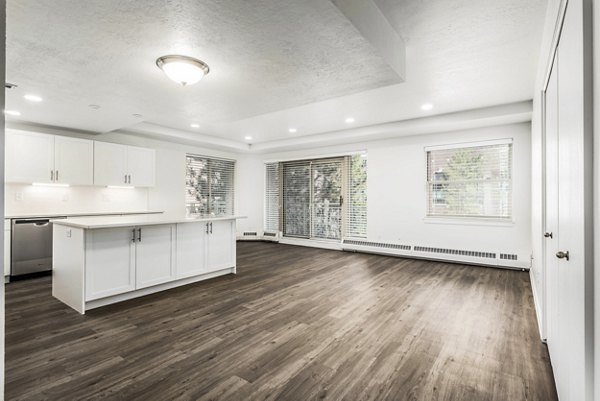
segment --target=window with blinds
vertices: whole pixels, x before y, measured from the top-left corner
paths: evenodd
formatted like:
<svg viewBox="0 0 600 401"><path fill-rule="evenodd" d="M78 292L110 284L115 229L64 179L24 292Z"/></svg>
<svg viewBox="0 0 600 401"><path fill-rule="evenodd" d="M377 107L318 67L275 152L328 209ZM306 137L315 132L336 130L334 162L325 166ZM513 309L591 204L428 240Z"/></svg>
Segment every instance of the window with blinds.
<svg viewBox="0 0 600 401"><path fill-rule="evenodd" d="M234 196L234 177L235 161L188 154L186 157L186 210L189 215L207 215L216 216L233 214Z"/></svg>
<svg viewBox="0 0 600 401"><path fill-rule="evenodd" d="M279 232L288 237L339 240L344 236L357 237L366 237L367 173L366 154L342 157L272 163L265 164L266 178L265 209L265 232Z"/></svg>
<svg viewBox="0 0 600 401"><path fill-rule="evenodd" d="M428 216L467 217L508 219L512 218L512 143L500 143L489 145L462 147L432 148L427 150L427 182Z"/></svg>

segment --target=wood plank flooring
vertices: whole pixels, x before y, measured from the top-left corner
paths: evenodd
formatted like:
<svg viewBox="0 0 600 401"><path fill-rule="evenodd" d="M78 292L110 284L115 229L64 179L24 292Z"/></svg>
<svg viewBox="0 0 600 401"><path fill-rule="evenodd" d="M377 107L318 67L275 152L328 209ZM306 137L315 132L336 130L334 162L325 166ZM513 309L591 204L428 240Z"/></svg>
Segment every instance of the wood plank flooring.
<svg viewBox="0 0 600 401"><path fill-rule="evenodd" d="M6 400L316 400L557 400L546 347L539 340L528 275L523 272L252 242L238 244L238 273L91 311L84 317L52 298L49 277L11 283L6 286Z"/></svg>

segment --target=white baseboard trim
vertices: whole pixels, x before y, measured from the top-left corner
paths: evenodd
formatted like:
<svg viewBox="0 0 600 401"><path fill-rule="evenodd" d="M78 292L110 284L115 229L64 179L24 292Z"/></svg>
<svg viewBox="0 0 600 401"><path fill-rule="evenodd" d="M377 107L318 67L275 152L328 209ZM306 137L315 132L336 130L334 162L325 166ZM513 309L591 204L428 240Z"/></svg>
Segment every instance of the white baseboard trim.
<svg viewBox="0 0 600 401"><path fill-rule="evenodd" d="M323 241L311 239L291 238L287 237L283 237L279 239L279 244L293 245L311 247L332 250L342 250L341 242L333 241Z"/></svg>
<svg viewBox="0 0 600 401"><path fill-rule="evenodd" d="M539 297L539 293L534 276L533 267L529 272L531 285L534 304L540 337L543 342L546 342L546 337L544 321L542 310L542 305L541 301Z"/></svg>

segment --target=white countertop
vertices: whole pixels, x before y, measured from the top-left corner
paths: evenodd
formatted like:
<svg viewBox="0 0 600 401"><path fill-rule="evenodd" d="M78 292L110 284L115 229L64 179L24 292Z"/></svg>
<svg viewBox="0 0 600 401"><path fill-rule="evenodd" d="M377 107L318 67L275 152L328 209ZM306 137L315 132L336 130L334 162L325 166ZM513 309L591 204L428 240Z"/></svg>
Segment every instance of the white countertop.
<svg viewBox="0 0 600 401"><path fill-rule="evenodd" d="M89 212L55 213L35 213L13 214L9 214L5 215L4 219L38 218L66 217L108 216L131 215L159 214L163 213L163 211L115 211L113 212Z"/></svg>
<svg viewBox="0 0 600 401"><path fill-rule="evenodd" d="M243 219L247 216L232 215L228 216L208 217L187 217L184 215L162 215L142 215L120 216L107 216L85 217L54 220L53 224L85 229L113 228L124 227L131 227L151 225L203 222L224 220Z"/></svg>

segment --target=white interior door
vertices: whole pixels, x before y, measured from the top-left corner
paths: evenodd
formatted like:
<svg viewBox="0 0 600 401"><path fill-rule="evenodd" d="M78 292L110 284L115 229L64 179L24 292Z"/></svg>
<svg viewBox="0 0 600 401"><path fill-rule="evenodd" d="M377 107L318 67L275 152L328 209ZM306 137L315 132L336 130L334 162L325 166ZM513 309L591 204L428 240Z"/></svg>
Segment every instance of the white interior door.
<svg viewBox="0 0 600 401"><path fill-rule="evenodd" d="M6 137L6 182L31 183L52 183L54 174L54 136L28 132L7 132Z"/></svg>
<svg viewBox="0 0 600 401"><path fill-rule="evenodd" d="M584 401L592 399L593 380L591 367L593 363L592 297L590 284L593 272L592 237L592 146L591 113L588 108L592 101L587 95L591 89L586 83L586 54L583 25L584 10L581 2L575 1L568 4L557 52L554 74L558 74L551 79L549 90L557 90L556 119L550 114L547 123L548 147L549 157L557 159L557 168L547 165L550 180L555 170L557 175L555 189L548 188L547 206L557 209L555 238L547 242L547 289L549 329L548 344L559 398L563 401ZM552 208L548 210L547 223L553 224ZM555 123L557 127L556 134L551 130ZM556 147L551 143L556 137ZM550 112L554 106L550 101Z"/></svg>
<svg viewBox="0 0 600 401"><path fill-rule="evenodd" d="M558 242L559 185L558 174L559 163L558 154L558 70L557 61L555 59L547 89L545 93L545 195L546 202L545 213L545 266L546 288L546 312L547 342L557 384L565 382L562 378L565 373L563 369L565 362L565 348L560 345L564 341L563 337L560 312L559 269L559 260L555 253L559 251Z"/></svg>
<svg viewBox="0 0 600 401"><path fill-rule="evenodd" d="M65 183L73 185L93 185L93 164L94 150L93 141L85 139L56 136L54 149L55 155L55 181L61 183Z"/></svg>
<svg viewBox="0 0 600 401"><path fill-rule="evenodd" d="M127 146L123 145L94 141L94 185L107 185L122 186L127 185Z"/></svg>
<svg viewBox="0 0 600 401"><path fill-rule="evenodd" d="M175 278L174 260L173 243L174 225L158 225L154 226L144 226L136 229L136 289L148 287L170 281Z"/></svg>
<svg viewBox="0 0 600 401"><path fill-rule="evenodd" d="M127 148L127 164L128 162L127 170L130 177L130 184L134 186L145 187L151 187L155 185L155 151L156 150L129 146Z"/></svg>

